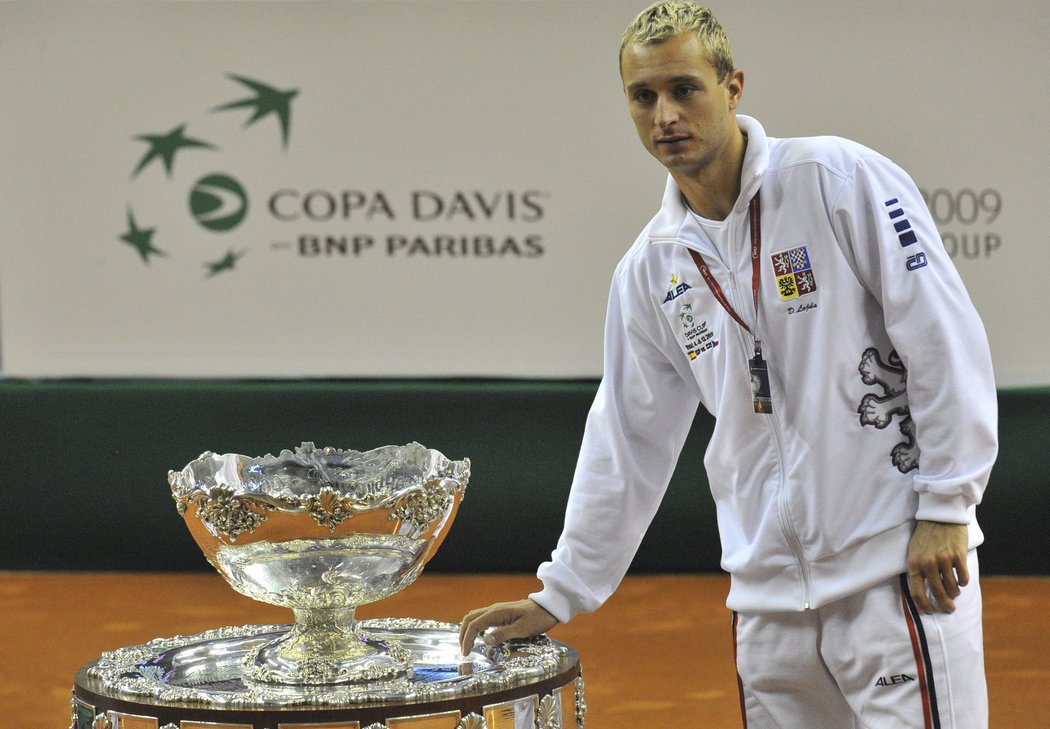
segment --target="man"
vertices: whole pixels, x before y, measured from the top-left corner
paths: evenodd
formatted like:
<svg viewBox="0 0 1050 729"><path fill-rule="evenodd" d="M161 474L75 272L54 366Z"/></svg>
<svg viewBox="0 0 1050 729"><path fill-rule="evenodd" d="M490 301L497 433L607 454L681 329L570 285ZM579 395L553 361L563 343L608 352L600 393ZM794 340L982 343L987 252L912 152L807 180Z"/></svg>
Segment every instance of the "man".
<svg viewBox="0 0 1050 729"><path fill-rule="evenodd" d="M974 516L996 453L996 395L985 333L912 180L887 158L848 140L833 137L773 139L755 119L735 114L745 85L722 29L708 10L686 2L660 2L643 11L624 34L619 65L629 110L644 147L670 171L662 206L616 268L607 312L604 376L588 419L559 546L538 571L544 589L523 601L498 604L466 615L460 631L465 653L479 635L491 643L536 634L600 606L619 584L664 493L699 402L717 418L704 460L718 515L723 566L732 576L729 594L746 727L879 727L976 729L988 725L975 546L984 540Z"/></svg>

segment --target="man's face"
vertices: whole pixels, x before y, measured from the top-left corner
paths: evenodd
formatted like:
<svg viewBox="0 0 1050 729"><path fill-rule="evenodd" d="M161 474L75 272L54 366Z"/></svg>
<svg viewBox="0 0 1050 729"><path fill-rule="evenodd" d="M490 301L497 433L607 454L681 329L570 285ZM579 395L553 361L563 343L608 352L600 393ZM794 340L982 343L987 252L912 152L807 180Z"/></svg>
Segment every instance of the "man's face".
<svg viewBox="0 0 1050 729"><path fill-rule="evenodd" d="M624 50L621 62L621 74L630 112L640 139L647 150L670 171L689 176L695 176L722 154L733 134L737 124L734 113L742 93L743 75L739 70L732 72L721 83L701 41L692 33L683 33L661 42L650 44L630 44Z"/></svg>

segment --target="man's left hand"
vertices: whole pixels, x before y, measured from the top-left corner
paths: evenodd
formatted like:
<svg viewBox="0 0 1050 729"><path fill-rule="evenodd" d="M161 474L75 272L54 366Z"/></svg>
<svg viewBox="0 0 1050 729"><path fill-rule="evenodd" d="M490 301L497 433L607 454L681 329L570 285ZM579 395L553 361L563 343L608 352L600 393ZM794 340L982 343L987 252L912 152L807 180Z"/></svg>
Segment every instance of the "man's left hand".
<svg viewBox="0 0 1050 729"><path fill-rule="evenodd" d="M912 596L919 608L929 614L936 612L952 613L955 609L954 599L960 595L962 587L968 584L969 578L967 566L968 538L968 526L961 524L953 524L925 521L919 521L909 544L907 566L908 585Z"/></svg>

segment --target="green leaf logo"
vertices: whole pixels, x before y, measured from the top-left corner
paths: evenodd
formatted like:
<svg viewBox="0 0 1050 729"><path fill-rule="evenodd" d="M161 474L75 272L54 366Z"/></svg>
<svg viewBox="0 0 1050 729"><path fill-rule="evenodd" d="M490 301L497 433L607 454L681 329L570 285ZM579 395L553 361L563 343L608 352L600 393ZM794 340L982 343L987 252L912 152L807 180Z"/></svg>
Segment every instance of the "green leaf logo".
<svg viewBox="0 0 1050 729"><path fill-rule="evenodd" d="M249 198L244 186L228 174L212 173L197 180L189 190L188 207L193 219L207 231L222 233L232 231L243 223L249 211ZM246 96L211 108L210 112L248 111L249 115L244 127L251 127L261 120L273 119L280 135L281 152L288 153L293 101L301 93L298 88L280 89L256 79L231 73L227 77L252 93ZM165 132L140 133L131 138L149 146L141 155L130 176L135 181L144 170L162 167L167 180L176 182L180 190L186 189L176 180L175 167L176 157L182 159L187 149L191 158L200 151L220 152L221 148L211 141L187 135L188 121ZM136 220L130 201L127 206L127 229L117 235L118 240L135 250L144 264L150 264L157 257L169 257L167 239L154 225L142 225ZM248 249L228 249L224 257L204 263L207 277L234 270L238 261L249 253ZM163 248L154 243L155 238Z"/></svg>

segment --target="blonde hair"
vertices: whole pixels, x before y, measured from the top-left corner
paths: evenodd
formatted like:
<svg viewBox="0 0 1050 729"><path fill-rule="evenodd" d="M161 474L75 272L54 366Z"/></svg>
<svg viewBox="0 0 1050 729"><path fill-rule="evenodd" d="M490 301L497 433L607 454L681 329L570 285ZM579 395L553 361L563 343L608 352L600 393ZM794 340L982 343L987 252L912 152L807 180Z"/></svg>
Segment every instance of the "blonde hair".
<svg viewBox="0 0 1050 729"><path fill-rule="evenodd" d="M659 43L686 32L693 32L707 50L720 82L734 69L731 48L723 28L710 10L693 2L678 0L662 0L649 6L638 15L624 32L619 53L621 62L626 47L631 43L648 44Z"/></svg>

